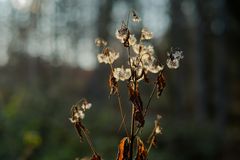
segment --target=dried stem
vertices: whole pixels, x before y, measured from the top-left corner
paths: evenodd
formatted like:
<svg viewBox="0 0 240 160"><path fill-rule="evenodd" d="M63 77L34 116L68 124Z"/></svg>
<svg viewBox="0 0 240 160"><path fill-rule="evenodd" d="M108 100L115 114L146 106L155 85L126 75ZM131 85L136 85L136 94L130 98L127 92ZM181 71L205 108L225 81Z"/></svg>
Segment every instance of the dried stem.
<svg viewBox="0 0 240 160"><path fill-rule="evenodd" d="M127 27L128 27L130 16L132 10L129 10L127 18L127 24L126 22Z"/></svg>
<svg viewBox="0 0 240 160"><path fill-rule="evenodd" d="M87 134L85 130L81 128L81 130L85 137L89 146L91 151L92 151L94 155L97 155L97 153L94 148L92 142L90 138ZM77 128L75 128L77 132L77 133L79 136L80 137L81 137L80 133L79 133Z"/></svg>
<svg viewBox="0 0 240 160"><path fill-rule="evenodd" d="M145 117L147 113L149 107L154 94L157 88L157 85L155 84L150 96L146 107L144 112L143 115Z"/></svg>
<svg viewBox="0 0 240 160"><path fill-rule="evenodd" d="M128 131L125 120L125 116L124 116L122 107L121 98L119 90L117 90L117 94L118 104L120 112L120 113L122 120L125 131L127 136L129 136ZM112 64L110 64L111 71L113 74L113 68Z"/></svg>
<svg viewBox="0 0 240 160"><path fill-rule="evenodd" d="M119 107L120 112L123 124L125 131L127 136L129 136L129 135L126 124L125 120L125 116L123 115L123 111L122 107L120 94L118 90L117 92L117 96Z"/></svg>
<svg viewBox="0 0 240 160"><path fill-rule="evenodd" d="M154 95L157 88L157 84L155 81L155 84L150 96L146 107L143 115L145 117L149 108L151 100L152 100L153 96ZM162 74L163 72L164 71L160 71L158 76Z"/></svg>
<svg viewBox="0 0 240 160"><path fill-rule="evenodd" d="M148 155L154 142L154 137L153 139L152 137L151 142L147 150L147 155Z"/></svg>
<svg viewBox="0 0 240 160"><path fill-rule="evenodd" d="M157 88L157 85L156 82L151 93L149 97L148 102L146 106L145 110L143 114L144 119L145 118L149 108L150 104L155 93ZM136 131L134 136L137 136L141 128L138 128ZM161 74L162 74L162 72L158 73Z"/></svg>
<svg viewBox="0 0 240 160"><path fill-rule="evenodd" d="M156 84L155 84L150 96L149 95L149 99L145 110L143 114L144 119L145 117L147 112L150 105L152 99L157 87L156 88ZM134 135L136 137L138 134L141 128L137 128L137 129Z"/></svg>
<svg viewBox="0 0 240 160"><path fill-rule="evenodd" d="M156 128L155 126L152 132L150 138L151 136L150 144L147 150L147 154L148 152L147 156L148 155L151 149L151 148L154 143L154 139L156 135L155 131L156 129Z"/></svg>
<svg viewBox="0 0 240 160"><path fill-rule="evenodd" d="M132 160L133 156L133 146L135 137L134 134L135 122L134 118L135 112L135 108L133 104L132 105L132 109L131 124L131 136L130 141L131 139L130 150L130 160Z"/></svg>
<svg viewBox="0 0 240 160"><path fill-rule="evenodd" d="M131 138L130 153L130 160L132 160L133 156L133 148L135 136L135 107L133 103L132 104L132 110L131 125ZM135 76L134 78L134 93L136 93L137 85L137 80Z"/></svg>

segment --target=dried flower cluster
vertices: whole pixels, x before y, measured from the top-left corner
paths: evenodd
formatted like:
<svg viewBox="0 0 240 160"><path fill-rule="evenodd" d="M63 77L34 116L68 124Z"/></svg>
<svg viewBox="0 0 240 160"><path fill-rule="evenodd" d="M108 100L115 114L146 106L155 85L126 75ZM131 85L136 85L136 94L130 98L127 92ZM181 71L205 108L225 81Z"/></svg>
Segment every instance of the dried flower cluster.
<svg viewBox="0 0 240 160"><path fill-rule="evenodd" d="M112 64L115 60L119 58L119 53L109 48L104 48L103 52L97 56L99 63Z"/></svg>
<svg viewBox="0 0 240 160"><path fill-rule="evenodd" d="M156 56L154 48L149 41L153 38L153 33L146 27L141 28L140 37L136 38L137 37L128 26L130 18L132 23L138 23L142 20L134 10L129 13L127 22L123 21L120 27L116 30L115 35L116 38L126 50L127 53L121 54L115 50L108 46L108 42L98 37L95 41L96 46L100 48L101 52L97 56L98 62L108 64L110 67L109 80L108 82L110 90L110 95L116 95L124 128L127 136L119 142L117 160L133 160L134 150L134 141L137 140L135 160L147 160L148 155L152 145L156 145L156 136L163 133L160 124L161 115L157 115L157 118L154 122L154 127L148 141L150 146L146 149L144 144L139 136L139 131L143 129L145 122L145 117L149 108L153 96L156 92L158 98L160 97L166 85L166 79L164 75L164 67ZM85 99L72 107L72 116L70 120L75 126L81 138L83 132L93 153L91 160L100 160L101 158L94 149L86 130L81 121L85 115L85 111L91 108L91 103L88 103ZM128 110L132 110L131 123L131 133L129 134L125 116L122 107L119 88L120 81L124 82L127 88L131 105ZM171 51L167 53L168 57L166 61L167 67L170 69L178 69L180 61L183 58L182 51L178 49L171 48ZM141 81L151 84L154 86L151 94L147 103L144 105L140 92L140 85L145 84L139 82ZM115 63L121 56L128 56L128 62L120 66ZM148 77L155 77L154 81ZM148 75L152 73L152 76Z"/></svg>
<svg viewBox="0 0 240 160"><path fill-rule="evenodd" d="M123 65L121 68L114 68L113 73L113 75L117 82L119 80L123 81L128 80L131 76L131 72L130 68L128 68L124 69Z"/></svg>
<svg viewBox="0 0 240 160"><path fill-rule="evenodd" d="M72 117L69 118L72 123L75 123L82 120L83 118L84 120L85 114L84 112L89 109L90 109L92 105L93 104L89 103L85 98L81 104L78 103L72 106Z"/></svg>
<svg viewBox="0 0 240 160"><path fill-rule="evenodd" d="M135 36L130 30L124 21L123 21L121 26L118 30L117 28L115 35L118 40L127 48L132 49L135 54L131 56L130 55L130 50L129 53L129 62L127 67L121 66L123 67L117 67L112 70L114 78L118 81L119 80L123 81L128 80L134 81L135 80L140 81L147 78L146 77L148 72L154 73L156 74L163 70L164 66L160 65L156 58L154 54L154 47L151 45L147 45L143 43L143 40L148 40L152 39L153 35L153 33L149 31L146 27L142 29L141 34L141 36L139 40L136 39ZM103 52L97 55L97 56L99 63L113 64L115 60L119 59L119 53L115 51L110 51L110 49L104 45L98 45L101 44L107 44L105 40L101 40L100 38L97 38L95 42L97 46L103 47L102 51ZM138 14L134 11L132 13L132 21L137 23L140 21L140 17L136 15Z"/></svg>
<svg viewBox="0 0 240 160"><path fill-rule="evenodd" d="M132 21L138 23L142 20L141 19L136 12L137 11L132 10Z"/></svg>
<svg viewBox="0 0 240 160"><path fill-rule="evenodd" d="M177 69L179 66L179 61L185 57L182 55L183 53L184 52L177 48L173 49L175 48L171 48L171 51L167 53L168 57L167 62L166 62L168 67L171 69Z"/></svg>

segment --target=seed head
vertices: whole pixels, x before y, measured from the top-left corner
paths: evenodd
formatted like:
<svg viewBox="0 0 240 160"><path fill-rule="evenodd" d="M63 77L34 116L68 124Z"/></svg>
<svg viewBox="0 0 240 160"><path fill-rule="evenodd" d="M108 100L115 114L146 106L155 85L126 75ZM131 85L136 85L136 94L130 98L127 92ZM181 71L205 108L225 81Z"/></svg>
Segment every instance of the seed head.
<svg viewBox="0 0 240 160"><path fill-rule="evenodd" d="M121 43L126 43L126 40L127 42L130 34L129 29L128 29L126 24L124 23L126 22L122 22L122 24L120 28L121 29L117 29L115 35L118 40L120 40Z"/></svg>
<svg viewBox="0 0 240 160"><path fill-rule="evenodd" d="M85 100L82 104L81 107L83 110L84 111L85 111L91 108L92 106L93 105Z"/></svg>
<svg viewBox="0 0 240 160"><path fill-rule="evenodd" d="M129 39L128 40L130 46L131 46L135 45L137 40L136 39L134 35L130 35Z"/></svg>
<svg viewBox="0 0 240 160"><path fill-rule="evenodd" d="M114 68L113 75L116 79L117 82L119 80L124 81L130 78L131 76L131 72L130 68L128 68L124 69L123 65L121 68Z"/></svg>
<svg viewBox="0 0 240 160"><path fill-rule="evenodd" d="M100 38L96 38L95 41L96 46L100 47L104 46L103 47L107 46L107 41L104 40Z"/></svg>
<svg viewBox="0 0 240 160"><path fill-rule="evenodd" d="M141 40L147 40L152 39L153 35L154 34L147 29L148 28L143 28L141 32Z"/></svg>
<svg viewBox="0 0 240 160"><path fill-rule="evenodd" d="M172 69L176 69L180 66L179 65L180 60L184 58L183 54L183 50L182 52L181 50L177 48L175 49L171 48L171 51L167 53L168 59L167 58L166 63L168 67L168 68Z"/></svg>
<svg viewBox="0 0 240 160"><path fill-rule="evenodd" d="M133 10L132 13L132 21L138 23L142 20L141 19L137 14L136 11Z"/></svg>
<svg viewBox="0 0 240 160"><path fill-rule="evenodd" d="M108 48L106 48L102 51L104 52L99 54L98 53L97 58L100 64L101 63L112 64L115 60L119 58L119 53L114 51L115 50L111 50Z"/></svg>

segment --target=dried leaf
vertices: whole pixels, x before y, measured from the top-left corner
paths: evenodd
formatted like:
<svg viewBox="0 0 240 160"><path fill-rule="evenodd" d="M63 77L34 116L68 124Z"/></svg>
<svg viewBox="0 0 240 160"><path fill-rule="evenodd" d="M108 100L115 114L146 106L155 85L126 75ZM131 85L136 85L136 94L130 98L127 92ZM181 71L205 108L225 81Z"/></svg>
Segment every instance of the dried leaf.
<svg viewBox="0 0 240 160"><path fill-rule="evenodd" d="M140 138L138 138L137 141L137 154L135 160L147 160L147 150L145 148L144 144Z"/></svg>
<svg viewBox="0 0 240 160"><path fill-rule="evenodd" d="M95 154L94 154L91 159L92 160L101 160L101 157L99 155Z"/></svg>
<svg viewBox="0 0 240 160"><path fill-rule="evenodd" d="M76 129L78 136L80 137L80 141L83 141L82 130L87 131L87 130L83 125L81 122L76 122L74 125Z"/></svg>
<svg viewBox="0 0 240 160"><path fill-rule="evenodd" d="M142 111L143 111L143 105L139 92L138 86L134 87L133 85L130 85L129 88L130 99L131 101L137 109L137 110Z"/></svg>
<svg viewBox="0 0 240 160"><path fill-rule="evenodd" d="M166 80L164 75L162 74L164 73L162 73L158 75L156 83L157 87L157 98L159 98L161 96L162 92L166 85Z"/></svg>
<svg viewBox="0 0 240 160"><path fill-rule="evenodd" d="M109 83L110 91L110 95L113 95L117 93L118 89L118 84L116 78L112 75L114 74L110 73L109 78L108 85Z"/></svg>
<svg viewBox="0 0 240 160"><path fill-rule="evenodd" d="M134 87L130 85L129 88L130 99L133 104L135 108L134 118L138 123L139 121L139 127L142 127L143 126L145 122L144 117L142 111L143 113L143 104L139 93L138 86Z"/></svg>
<svg viewBox="0 0 240 160"><path fill-rule="evenodd" d="M78 102L72 106L71 111L71 117L69 118L71 122L74 126L78 135L79 135L80 139L81 142L83 140L82 131L83 129L83 131L87 131L87 130L83 124L82 123L82 119L84 118L84 114L83 111L84 107L87 108L90 106L85 106L91 104L86 101L88 100L83 99L81 100L79 101L81 102Z"/></svg>
<svg viewBox="0 0 240 160"><path fill-rule="evenodd" d="M117 160L129 160L130 154L130 141L128 137L124 137L120 142L118 149L118 153Z"/></svg>
<svg viewBox="0 0 240 160"><path fill-rule="evenodd" d="M139 122L138 128L139 127L143 127L143 126L145 122L144 117L142 111L136 110L134 115L134 119L138 122Z"/></svg>

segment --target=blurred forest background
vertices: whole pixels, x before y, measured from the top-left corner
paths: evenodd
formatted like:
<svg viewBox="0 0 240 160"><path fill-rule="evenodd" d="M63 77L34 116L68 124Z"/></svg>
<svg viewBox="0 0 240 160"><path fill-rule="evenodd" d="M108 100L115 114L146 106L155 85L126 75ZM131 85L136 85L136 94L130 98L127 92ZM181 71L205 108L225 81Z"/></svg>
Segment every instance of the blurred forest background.
<svg viewBox="0 0 240 160"><path fill-rule="evenodd" d="M71 105L84 96L93 104L92 109L88 112L84 121L89 130L97 150L107 160L113 159L117 154L117 146L124 133L118 131L121 120L115 96L108 100L107 76L109 71L106 65L98 65L96 57L98 51L94 44L95 37L101 37L109 41L111 46L117 47L121 54L125 52L114 36L116 29L127 16L129 10L133 8L137 11L143 20L139 27L146 26L154 33L153 43L155 47L156 54L164 60L167 52L172 46L181 48L184 52L184 58L177 70L166 70L167 86L159 100L154 98L142 136L146 140L151 131L157 113L162 115L163 134L158 137L158 146L150 152L149 159L156 160L238 160L240 156L240 78L239 66L240 58L239 50L240 36L240 1L230 0L100 0L0 0L0 160L28 159L41 160L61 160L72 159L91 155L87 143L81 143L69 119ZM151 90L147 87L141 89L144 91L143 98L146 102ZM127 96L124 102L124 111L130 112Z"/></svg>

